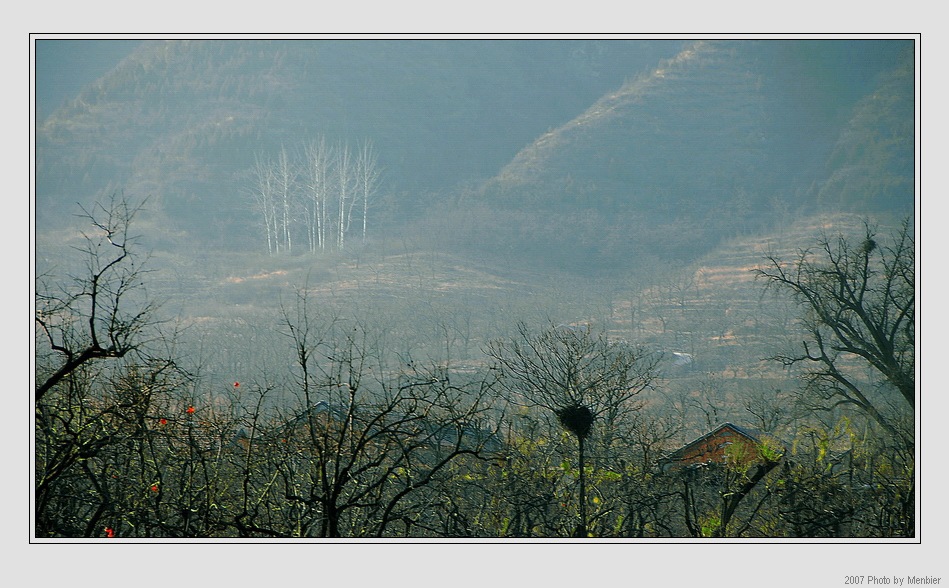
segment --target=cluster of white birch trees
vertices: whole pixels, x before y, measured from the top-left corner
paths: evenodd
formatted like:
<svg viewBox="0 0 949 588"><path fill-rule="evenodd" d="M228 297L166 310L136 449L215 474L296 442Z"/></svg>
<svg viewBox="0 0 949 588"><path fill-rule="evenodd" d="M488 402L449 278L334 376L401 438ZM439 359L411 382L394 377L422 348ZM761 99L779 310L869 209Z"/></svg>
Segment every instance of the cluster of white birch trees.
<svg viewBox="0 0 949 588"><path fill-rule="evenodd" d="M263 227L269 254L292 253L294 245L304 240L309 251L313 253L344 249L350 234L360 232L362 241L367 239L369 207L379 187L381 172L372 141L367 139L355 148L346 143L328 144L324 136L320 136L291 153L283 146L276 157L257 154L251 176L253 204Z"/></svg>

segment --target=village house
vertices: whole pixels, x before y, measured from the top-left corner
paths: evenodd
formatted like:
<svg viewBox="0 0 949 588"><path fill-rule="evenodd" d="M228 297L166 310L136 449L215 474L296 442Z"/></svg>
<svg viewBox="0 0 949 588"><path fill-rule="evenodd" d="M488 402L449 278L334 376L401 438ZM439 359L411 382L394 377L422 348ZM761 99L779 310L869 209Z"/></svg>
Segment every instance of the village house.
<svg viewBox="0 0 949 588"><path fill-rule="evenodd" d="M773 438L761 432L727 422L670 453L660 460L661 469L665 472L674 471L679 469L714 464L735 464L736 461L748 466L771 459L773 457L762 453L769 445L773 445Z"/></svg>

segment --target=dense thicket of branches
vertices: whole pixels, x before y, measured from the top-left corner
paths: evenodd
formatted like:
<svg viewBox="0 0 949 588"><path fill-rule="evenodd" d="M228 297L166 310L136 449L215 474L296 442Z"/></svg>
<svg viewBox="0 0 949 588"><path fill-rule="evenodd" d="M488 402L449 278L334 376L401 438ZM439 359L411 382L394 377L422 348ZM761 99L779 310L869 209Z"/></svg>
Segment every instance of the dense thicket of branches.
<svg viewBox="0 0 949 588"><path fill-rule="evenodd" d="M34 533L38 537L243 537L247 538L512 537L907 537L915 535L915 464L897 408L912 413L912 404L900 391L912 374L914 307L912 241L906 229L886 242L869 230L862 244L825 240L819 248L827 260L805 254L791 267L778 262L763 274L807 301L823 302L802 317L810 339L803 354L783 358L790 364L815 364L820 368L806 379L812 405L830 409L831 419L799 417L751 450L729 448L726 460L673 468L659 458L687 438L685 414L664 409L660 357L588 328L518 325L513 337L489 344L483 365L462 369L449 362L427 365L391 353L379 331L353 318L328 313L305 286L273 322L290 365L265 366L257 380L213 384L180 367L171 336L160 332L154 306L142 289L144 272L129 227L136 209L117 199L84 215L93 229L84 239L84 274L57 289L52 275L37 285L36 340ZM844 354L860 357L877 370L877 378L859 379ZM892 392L899 401L876 405ZM756 403L750 415L770 414ZM638 401L648 388L651 402Z"/></svg>

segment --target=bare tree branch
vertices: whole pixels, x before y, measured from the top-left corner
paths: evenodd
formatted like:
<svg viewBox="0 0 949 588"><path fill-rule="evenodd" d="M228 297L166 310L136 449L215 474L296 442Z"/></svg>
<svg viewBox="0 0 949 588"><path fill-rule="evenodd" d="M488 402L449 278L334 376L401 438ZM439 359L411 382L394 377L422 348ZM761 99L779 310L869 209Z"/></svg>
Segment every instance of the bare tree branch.
<svg viewBox="0 0 949 588"><path fill-rule="evenodd" d="M905 437L868 392L875 383L863 381L854 367L857 362L869 367L904 400L908 408L915 409L915 253L911 219L907 219L887 243L879 244L876 228L865 222L863 236L857 244L840 236L836 238L821 237L816 250L801 250L793 262L787 263L773 255L767 257L767 266L755 272L772 287L789 292L805 311L801 323L808 337L802 344L803 354L780 354L773 357L788 367L800 364L807 367L805 378L815 392L839 403L854 405L894 435Z"/></svg>
<svg viewBox="0 0 949 588"><path fill-rule="evenodd" d="M56 293L44 284L37 284L35 322L38 332L52 351L61 357L60 366L36 384L36 399L38 403L48 391L81 366L98 359L119 358L139 349L146 342L143 336L147 329L157 324L155 316L157 305L144 295L143 268L134 249L136 238L128 232L130 225L142 205L132 207L123 196L113 194L108 204L97 203L91 211L83 210L81 217L87 220L95 230L92 234L82 234L86 244L79 249L85 257L86 273L75 279L72 290ZM103 248L106 243L112 247Z"/></svg>

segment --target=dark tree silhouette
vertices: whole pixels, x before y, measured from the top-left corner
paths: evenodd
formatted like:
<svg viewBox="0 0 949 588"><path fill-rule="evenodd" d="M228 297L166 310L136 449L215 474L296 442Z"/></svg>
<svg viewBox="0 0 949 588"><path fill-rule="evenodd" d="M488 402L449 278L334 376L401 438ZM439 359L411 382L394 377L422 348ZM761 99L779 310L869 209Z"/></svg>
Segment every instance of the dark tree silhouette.
<svg viewBox="0 0 949 588"><path fill-rule="evenodd" d="M856 407L909 447L914 445L913 432L901 427L889 410L893 391L911 411L915 408L915 255L912 219L906 219L890 240L880 241L875 227L865 222L863 235L856 243L842 237L821 237L815 250L802 250L790 264L770 254L765 267L755 271L771 286L789 292L804 309L801 323L807 336L800 352L774 356L786 366L801 365L806 367L807 389L832 406L847 405ZM884 395L877 394L873 389L878 383L861 380L862 372L853 368L854 360L870 368L884 385Z"/></svg>
<svg viewBox="0 0 949 588"><path fill-rule="evenodd" d="M640 408L633 400L642 391L652 384L657 374L658 358L625 343L609 341L604 331L594 335L589 329L550 325L545 331L534 334L525 323L519 323L516 336L512 340L492 342L486 351L496 362L501 375L501 385L514 403L539 406L554 412L563 427L578 438L580 522L574 535L586 537L587 533L585 456L584 445L598 416L607 415L611 421Z"/></svg>
<svg viewBox="0 0 949 588"><path fill-rule="evenodd" d="M83 233L84 245L79 249L85 258L85 273L75 279L71 287L58 292L42 281L37 284L35 321L40 337L52 352L60 357L59 365L37 378L35 402L39 402L48 391L83 365L99 359L120 358L143 347L145 330L156 324L155 313L157 304L140 295L144 289L143 277L145 272L134 249L136 238L129 233L129 227L141 206L133 206L122 196L114 194L106 204L96 203L92 211L83 210L81 217L89 221L93 230L91 234Z"/></svg>

